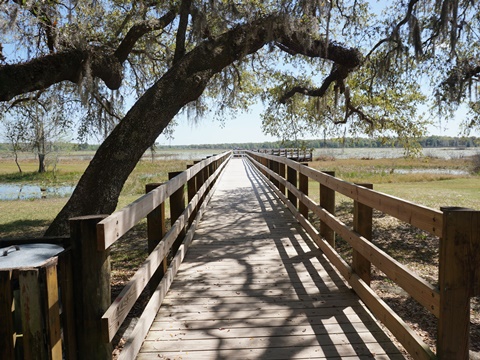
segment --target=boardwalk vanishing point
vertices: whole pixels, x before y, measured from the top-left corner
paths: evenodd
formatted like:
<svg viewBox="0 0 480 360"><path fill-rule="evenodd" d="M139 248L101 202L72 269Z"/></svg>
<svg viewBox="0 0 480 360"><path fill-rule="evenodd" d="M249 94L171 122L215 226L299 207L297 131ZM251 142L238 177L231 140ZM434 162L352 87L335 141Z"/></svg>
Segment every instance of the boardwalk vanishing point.
<svg viewBox="0 0 480 360"><path fill-rule="evenodd" d="M194 239L136 359L374 359L404 359L403 355L387 336L353 291L349 288L284 205L246 160L239 158L230 160L195 234Z"/></svg>

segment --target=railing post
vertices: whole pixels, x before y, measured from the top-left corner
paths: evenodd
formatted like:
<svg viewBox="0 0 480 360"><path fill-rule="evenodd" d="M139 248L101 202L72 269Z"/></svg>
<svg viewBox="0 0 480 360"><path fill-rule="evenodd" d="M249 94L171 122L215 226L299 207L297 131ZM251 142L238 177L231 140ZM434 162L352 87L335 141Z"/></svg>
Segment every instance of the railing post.
<svg viewBox="0 0 480 360"><path fill-rule="evenodd" d="M49 358L44 343L44 337L47 338L42 321L42 312L40 280L40 272L38 268L26 269L20 272L18 278L20 290L20 304L22 316L23 339L24 359L32 359L45 360Z"/></svg>
<svg viewBox="0 0 480 360"><path fill-rule="evenodd" d="M196 176L191 177L187 182L187 202L190 203L190 202L196 194L198 190L196 183ZM196 209L194 209L189 219L189 226L190 226L195 218L197 213ZM194 165L187 165L187 169L191 168Z"/></svg>
<svg viewBox="0 0 480 360"><path fill-rule="evenodd" d="M295 187L297 187L297 171L289 166L287 164L287 181ZM297 207L297 199L293 192L292 193L289 189L287 192L289 201L293 204L296 209Z"/></svg>
<svg viewBox="0 0 480 360"><path fill-rule="evenodd" d="M193 198L198 190L197 191L196 182L196 178L194 175L187 183L187 199L189 203ZM187 165L187 169L191 168L194 165Z"/></svg>
<svg viewBox="0 0 480 360"><path fill-rule="evenodd" d="M110 264L109 249L100 251L97 247L97 235L96 224L107 216L103 215L94 215L74 218L70 219L70 233L72 242L73 278L73 290L75 302L75 310L77 345L77 359L88 359L103 360L112 358L112 344L104 342L101 330L101 316L111 304L110 277Z"/></svg>
<svg viewBox="0 0 480 360"><path fill-rule="evenodd" d="M274 160L272 160L272 170L277 174L279 174L279 165L278 161ZM279 188L279 184L280 184L278 180L274 178L272 178L272 181L274 185L278 188Z"/></svg>
<svg viewBox="0 0 480 360"><path fill-rule="evenodd" d="M2 318L2 324L0 327L0 348L6 359L15 359L15 353L14 342L15 332L12 314L13 303L12 288L12 273L11 269L6 271L0 271L0 314Z"/></svg>
<svg viewBox="0 0 480 360"><path fill-rule="evenodd" d="M203 170L201 170L196 174L195 179L197 191L201 188L205 181L204 177L204 173ZM200 206L203 201L204 197L203 196L200 200L199 198L199 204ZM201 160L196 160L195 162L194 160L194 165L201 162Z"/></svg>
<svg viewBox="0 0 480 360"><path fill-rule="evenodd" d="M327 211L333 215L335 214L335 191L331 189L324 185L320 184L320 206ZM322 221L320 221L320 235L333 247L335 247L335 234L333 230L329 227ZM335 176L335 172L331 171L322 171L326 174L331 176Z"/></svg>
<svg viewBox="0 0 480 360"><path fill-rule="evenodd" d="M373 209L355 200L354 202L353 230L355 231L368 240L372 240L372 225ZM368 285L370 285L371 279L371 265L370 261L360 254L357 250L353 249L352 263L352 267L355 273ZM373 189L373 184L356 184L369 189Z"/></svg>
<svg viewBox="0 0 480 360"><path fill-rule="evenodd" d="M170 196L170 213L171 223L172 227L175 222L180 216L186 208L185 203L185 197L184 186L182 186ZM175 255L182 242L185 235L185 227L180 232L177 239L172 246L172 254ZM169 172L169 180L173 179L176 176L183 172Z"/></svg>
<svg viewBox="0 0 480 360"><path fill-rule="evenodd" d="M470 297L480 295L480 211L475 211L470 209L450 207L441 208L443 212L443 229L440 241L439 272L440 312L438 327L437 348L437 355L439 360L455 359L460 360L469 359L470 321Z"/></svg>
<svg viewBox="0 0 480 360"><path fill-rule="evenodd" d="M160 205L147 215L147 227L148 249L149 255L154 250L166 233L165 214L165 205L163 201ZM166 256L157 271L152 277L149 283L150 294L154 293L157 287L167 270L168 266ZM162 185L162 183L151 183L146 185L145 191L148 193L153 190Z"/></svg>
<svg viewBox="0 0 480 360"><path fill-rule="evenodd" d="M62 308L63 339L65 350L65 360L77 360L77 353L75 321L75 308L74 287L72 263L72 251L67 251L59 256L59 280L61 292L60 292Z"/></svg>
<svg viewBox="0 0 480 360"><path fill-rule="evenodd" d="M308 196L308 177L300 172L299 173L299 190L303 193ZM307 220L308 218L308 208L305 204L300 201L299 202L299 211ZM303 163L301 164L308 167L308 163Z"/></svg>
<svg viewBox="0 0 480 360"><path fill-rule="evenodd" d="M278 173L284 180L285 178L285 164L283 163L278 162ZM285 194L285 185L282 183L280 183L279 186L279 191L283 194Z"/></svg>

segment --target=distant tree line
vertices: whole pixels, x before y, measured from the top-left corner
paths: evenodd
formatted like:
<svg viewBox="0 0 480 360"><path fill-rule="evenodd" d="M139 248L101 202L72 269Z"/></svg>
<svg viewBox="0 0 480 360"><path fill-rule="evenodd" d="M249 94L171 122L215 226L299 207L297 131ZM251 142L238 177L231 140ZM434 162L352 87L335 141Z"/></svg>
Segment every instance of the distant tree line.
<svg viewBox="0 0 480 360"><path fill-rule="evenodd" d="M303 148L340 148L344 147L349 148L374 148L403 147L401 143L394 140L388 141L384 139L358 138L332 138L328 139L303 140L291 141L283 141L252 143L233 143L211 144L177 145L156 145L156 149L160 150L167 149L244 149L250 150L255 149ZM476 147L480 146L480 138L474 137L459 137L441 136L431 135L433 136L423 137L417 140L421 147L425 148L446 147Z"/></svg>
<svg viewBox="0 0 480 360"><path fill-rule="evenodd" d="M302 140L282 142L283 141L252 143L233 143L211 144L175 145L156 145L154 149L161 150L172 150L176 149L180 150L197 149L245 149L249 150L258 149L301 148L311 149L309 148L363 148L402 147L401 143L394 141L388 143L381 139L359 138L333 138L329 139ZM417 139L418 143L424 148L447 147L458 147L462 148L476 147L480 146L480 137L461 137L439 136L434 135ZM87 143L79 144L75 144L64 142L54 144L54 151L96 151L100 145ZM11 151L11 145L7 143L0 143L0 151Z"/></svg>

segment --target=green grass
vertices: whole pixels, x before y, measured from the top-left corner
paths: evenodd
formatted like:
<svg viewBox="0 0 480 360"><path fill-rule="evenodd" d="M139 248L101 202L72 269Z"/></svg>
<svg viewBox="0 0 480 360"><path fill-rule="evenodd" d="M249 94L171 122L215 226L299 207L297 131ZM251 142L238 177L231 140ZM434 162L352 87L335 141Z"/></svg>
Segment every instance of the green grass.
<svg viewBox="0 0 480 360"><path fill-rule="evenodd" d="M437 209L446 206L455 206L472 208L480 211L480 177L476 177L462 178L458 178L440 181L420 182L413 183L409 182L398 184L380 184L374 187L376 190L426 206Z"/></svg>
<svg viewBox="0 0 480 360"><path fill-rule="evenodd" d="M67 198L51 198L47 199L0 201L0 238L25 237L40 237L57 214L66 203ZM1 159L0 164L0 183L32 184L47 185L75 185L88 164L88 161L73 160L63 161L54 175L51 171L41 174L34 171L19 173L15 166L3 166L14 162L9 159ZM118 202L117 209L123 208L145 193L145 187L147 183L168 181L168 173L186 169L187 161L170 160L160 161L142 160L137 165L125 184ZM166 208L167 215L169 210L167 201ZM6 170L11 169L10 174Z"/></svg>
<svg viewBox="0 0 480 360"><path fill-rule="evenodd" d="M428 173L414 173L402 174L392 173L391 169L441 169L469 171L472 167L472 160L467 158L448 160L432 158L402 159L353 159L321 161L312 162L309 166L321 170L335 171L335 176L351 183L371 183L375 190L422 205L438 209L443 206L456 206L480 209L480 176L471 174L459 175ZM309 196L318 202L319 196L318 183L309 181ZM337 203L340 204L348 199L341 195L336 195Z"/></svg>

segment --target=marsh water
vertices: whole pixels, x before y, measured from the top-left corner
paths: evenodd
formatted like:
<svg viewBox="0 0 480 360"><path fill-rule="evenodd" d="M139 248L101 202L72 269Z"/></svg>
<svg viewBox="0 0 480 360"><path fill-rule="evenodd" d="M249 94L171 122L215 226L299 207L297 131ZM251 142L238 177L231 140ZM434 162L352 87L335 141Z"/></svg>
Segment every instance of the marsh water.
<svg viewBox="0 0 480 360"><path fill-rule="evenodd" d="M58 197L63 197L70 196L74 189L74 186L56 186L42 187L38 185L34 185L28 184L29 185L13 184L0 184L0 200L24 200L45 198Z"/></svg>

